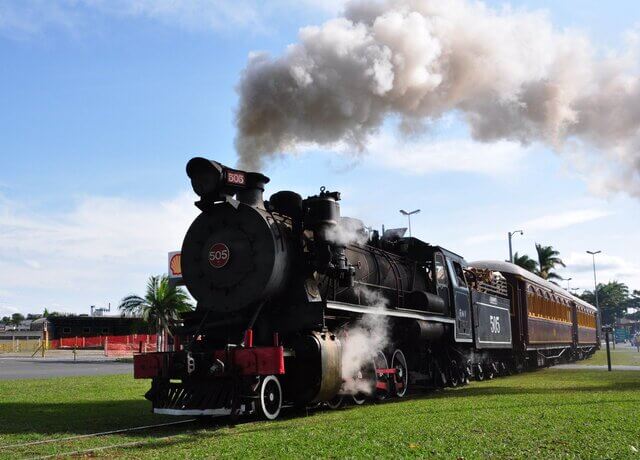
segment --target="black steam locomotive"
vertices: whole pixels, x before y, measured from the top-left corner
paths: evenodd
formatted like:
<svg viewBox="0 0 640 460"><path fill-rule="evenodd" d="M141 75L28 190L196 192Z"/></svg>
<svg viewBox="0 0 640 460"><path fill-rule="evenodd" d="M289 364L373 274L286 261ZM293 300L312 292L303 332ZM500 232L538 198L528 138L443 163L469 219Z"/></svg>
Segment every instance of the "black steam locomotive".
<svg viewBox="0 0 640 460"><path fill-rule="evenodd" d="M482 379L589 356L599 347L599 318L596 309L553 284L507 262L479 262L470 264L453 252L391 230L381 234L367 229L359 220L340 216L339 193L321 189L319 194L305 199L293 191L279 191L263 202L263 190L269 179L262 174L235 170L202 158L193 158L186 169L199 200L195 204L201 211L184 238L181 262L183 280L198 305L175 330L175 351L144 354L135 356L135 378L152 378L152 387L146 396L156 413L187 415L244 414L258 413L271 420L278 416L283 405L307 406L325 403L334 408L346 403L363 404L366 400L405 396L406 391L465 384L471 378Z"/></svg>

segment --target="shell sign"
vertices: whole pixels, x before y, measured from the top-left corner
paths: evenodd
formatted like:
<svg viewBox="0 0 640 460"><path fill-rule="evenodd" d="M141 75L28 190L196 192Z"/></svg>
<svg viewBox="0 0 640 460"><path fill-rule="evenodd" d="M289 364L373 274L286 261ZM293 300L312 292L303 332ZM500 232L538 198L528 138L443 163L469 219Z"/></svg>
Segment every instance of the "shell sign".
<svg viewBox="0 0 640 460"><path fill-rule="evenodd" d="M170 252L168 255L168 272L169 278L182 278L181 263L181 252L177 251L178 252Z"/></svg>

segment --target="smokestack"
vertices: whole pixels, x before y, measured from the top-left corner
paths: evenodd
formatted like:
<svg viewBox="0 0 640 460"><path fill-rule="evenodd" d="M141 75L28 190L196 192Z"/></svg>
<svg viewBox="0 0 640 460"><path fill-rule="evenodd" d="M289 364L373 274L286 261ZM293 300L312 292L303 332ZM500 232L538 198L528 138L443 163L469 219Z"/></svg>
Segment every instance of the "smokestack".
<svg viewBox="0 0 640 460"><path fill-rule="evenodd" d="M236 143L241 168L259 169L270 158L309 144L328 146L340 142L350 145L355 152L364 152L371 136L378 132L390 113L399 117L399 133L410 133L454 110L468 123L472 137L479 141L515 140L525 144L540 142L555 150L582 173L609 190L623 190L640 198L640 84L636 43L630 43L629 49L598 56L595 47L581 33L555 30L545 13L510 9L494 10L479 2L463 0L388 0L349 3L343 16L299 30L299 42L291 45L281 57L252 54L239 83L240 104L237 114L238 133Z"/></svg>
<svg viewBox="0 0 640 460"><path fill-rule="evenodd" d="M246 173L246 184L245 188L239 189L236 194L236 198L241 202L251 206L264 208L263 191L264 193L265 185L269 182L269 178L260 173Z"/></svg>

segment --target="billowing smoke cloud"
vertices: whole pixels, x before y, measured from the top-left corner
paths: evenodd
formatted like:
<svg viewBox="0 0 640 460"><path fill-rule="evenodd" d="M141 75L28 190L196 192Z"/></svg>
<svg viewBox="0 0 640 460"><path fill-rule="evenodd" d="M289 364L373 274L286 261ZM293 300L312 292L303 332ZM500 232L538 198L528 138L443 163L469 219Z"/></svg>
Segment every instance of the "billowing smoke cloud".
<svg viewBox="0 0 640 460"><path fill-rule="evenodd" d="M371 372L376 355L388 346L390 338L388 321L386 315L367 314L339 335L343 345L342 352L342 376L344 382L340 393L353 395L360 393L371 394L375 386L375 382L371 379L367 379L366 376L372 377ZM363 304L370 306L372 310L385 309L388 302L380 293L359 285L357 289Z"/></svg>
<svg viewBox="0 0 640 460"><path fill-rule="evenodd" d="M495 11L478 2L463 0L384 0L378 3L367 1L348 5L344 14L323 24L301 29L298 43L289 46L282 56L274 58L264 54L252 55L239 84L240 101L236 145L242 166L257 170L268 158L309 143L328 146L340 142L351 146L355 152L364 151L371 135L377 132L389 114L400 118L400 132L412 133L449 112L458 113L469 125L473 138L480 141L515 140L525 144L541 141L563 155L579 170L597 169L599 185L640 196L640 91L636 35L629 34L629 50L600 56L587 38L575 31L556 31L544 13L510 10Z"/></svg>

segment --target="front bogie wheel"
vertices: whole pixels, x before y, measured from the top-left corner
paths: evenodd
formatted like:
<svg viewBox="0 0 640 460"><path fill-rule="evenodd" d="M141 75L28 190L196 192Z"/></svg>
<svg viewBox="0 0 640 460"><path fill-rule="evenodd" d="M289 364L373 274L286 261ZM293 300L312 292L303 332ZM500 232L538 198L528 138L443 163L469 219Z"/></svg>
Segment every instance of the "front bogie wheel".
<svg viewBox="0 0 640 460"><path fill-rule="evenodd" d="M274 420L279 416L282 406L282 389L279 381L277 377L273 375L269 375L262 379L259 385L258 394L258 398L256 402L257 411L260 416L268 420Z"/></svg>
<svg viewBox="0 0 640 460"><path fill-rule="evenodd" d="M363 405L366 401L366 395L362 393L359 393L352 395L353 404L358 405Z"/></svg>
<svg viewBox="0 0 640 460"><path fill-rule="evenodd" d="M344 396L342 395L336 395L335 397L330 400L326 402L326 404L329 408L334 410L339 409L342 405L343 407L344 400Z"/></svg>

